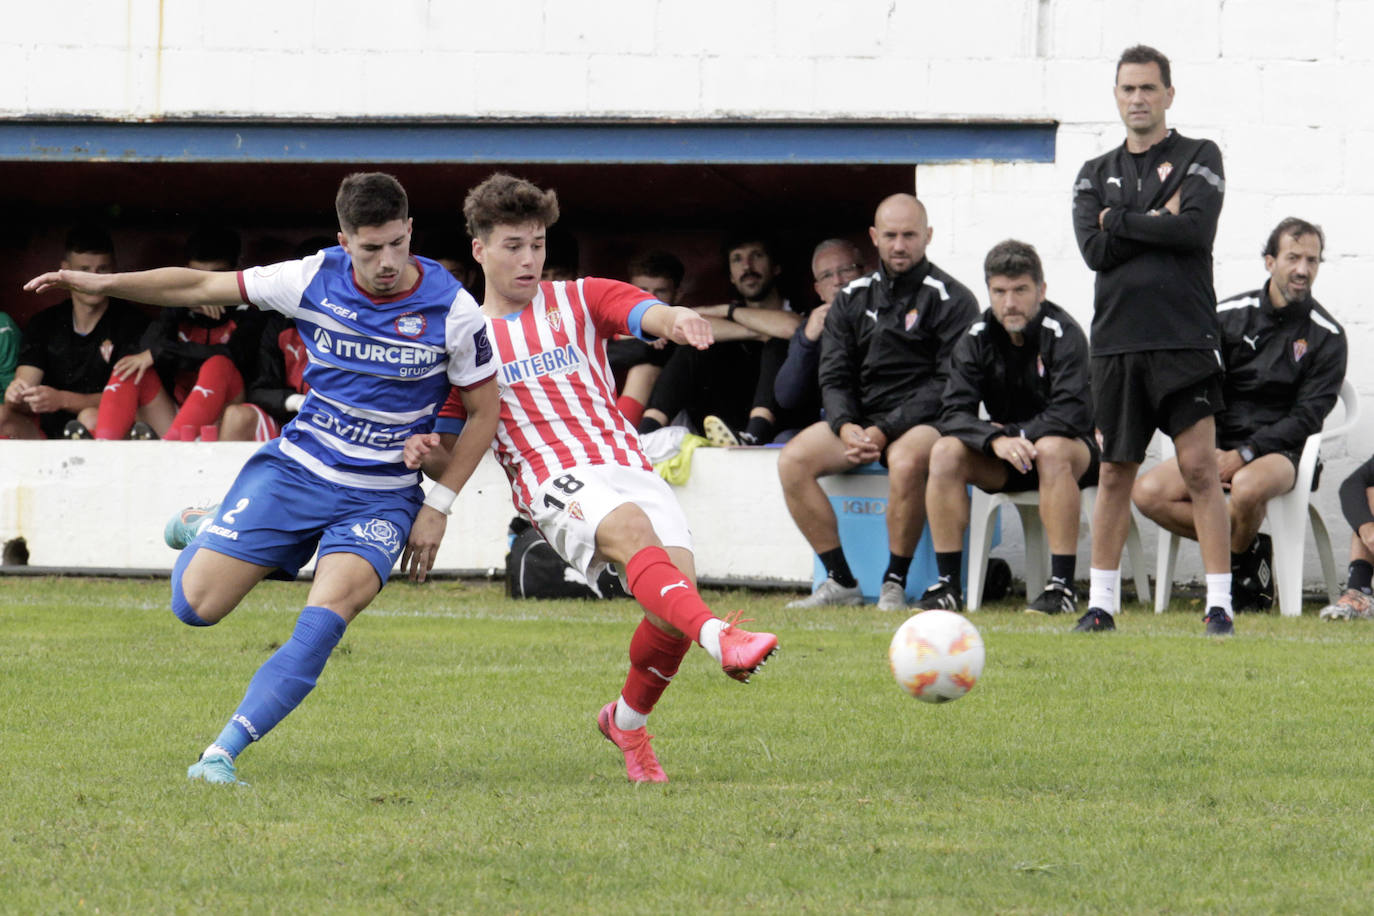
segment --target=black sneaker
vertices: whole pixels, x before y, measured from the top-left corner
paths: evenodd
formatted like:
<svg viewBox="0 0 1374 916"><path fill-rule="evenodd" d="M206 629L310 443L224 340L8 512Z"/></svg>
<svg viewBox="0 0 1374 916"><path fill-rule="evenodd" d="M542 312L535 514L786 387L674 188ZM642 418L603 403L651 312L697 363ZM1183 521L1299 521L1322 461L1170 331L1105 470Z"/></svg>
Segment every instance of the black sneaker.
<svg viewBox="0 0 1374 916"><path fill-rule="evenodd" d="M1110 631L1115 630L1114 618L1112 614L1098 608L1090 608L1077 622L1072 632L1082 632L1086 633Z"/></svg>
<svg viewBox="0 0 1374 916"><path fill-rule="evenodd" d="M1211 607L1204 618L1206 634L1210 636L1229 636L1234 634L1234 625L1231 617L1227 615L1225 611L1219 607Z"/></svg>
<svg viewBox="0 0 1374 916"><path fill-rule="evenodd" d="M63 430L63 437L70 440L89 440L94 438L91 433L78 419L74 419L67 422Z"/></svg>
<svg viewBox="0 0 1374 916"><path fill-rule="evenodd" d="M959 613L963 611L962 600L958 589L953 588L951 583L942 579L927 588L915 604L916 608L923 610L945 610Z"/></svg>
<svg viewBox="0 0 1374 916"><path fill-rule="evenodd" d="M1051 580L1039 596L1027 604L1025 612L1051 615L1062 614L1072 615L1077 613L1077 598L1073 589L1059 581Z"/></svg>

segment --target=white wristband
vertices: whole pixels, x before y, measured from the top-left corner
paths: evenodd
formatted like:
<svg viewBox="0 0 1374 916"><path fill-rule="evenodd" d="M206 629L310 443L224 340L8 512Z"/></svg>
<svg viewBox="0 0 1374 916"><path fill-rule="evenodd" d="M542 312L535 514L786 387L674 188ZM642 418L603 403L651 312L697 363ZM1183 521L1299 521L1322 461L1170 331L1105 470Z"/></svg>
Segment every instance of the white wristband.
<svg viewBox="0 0 1374 916"><path fill-rule="evenodd" d="M451 513L453 504L457 496L456 492L436 481L424 498L424 504L447 516Z"/></svg>

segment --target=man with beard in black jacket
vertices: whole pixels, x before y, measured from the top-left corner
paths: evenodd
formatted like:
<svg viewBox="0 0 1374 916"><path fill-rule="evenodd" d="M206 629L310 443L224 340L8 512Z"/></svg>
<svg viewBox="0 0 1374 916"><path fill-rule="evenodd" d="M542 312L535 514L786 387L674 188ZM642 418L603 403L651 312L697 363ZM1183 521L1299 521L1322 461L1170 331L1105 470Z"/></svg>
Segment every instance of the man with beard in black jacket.
<svg viewBox="0 0 1374 916"><path fill-rule="evenodd" d="M1237 610L1267 611L1273 603L1272 546L1269 536L1258 533L1269 500L1292 489L1306 438L1318 432L1337 400L1347 365L1347 339L1340 325L1311 295L1325 244L1321 228L1293 216L1277 224L1262 250L1269 278L1262 288L1226 299L1218 305L1225 373L1223 389L1226 408L1217 417L1217 462L1221 484L1230 491L1229 511L1233 607ZM1144 514L1163 527L1183 537L1196 538L1189 496L1176 460L1169 459L1137 480L1132 498Z"/></svg>
<svg viewBox="0 0 1374 916"><path fill-rule="evenodd" d="M1093 517L1089 607L1074 629L1080 632L1112 631L1120 604L1120 557L1128 531L1132 485L1156 428L1174 440L1207 575L1206 633L1219 636L1232 634L1228 518L1217 469L1215 415L1222 408L1221 365L1211 251L1224 192L1221 156L1215 142L1185 138L1166 126L1165 116L1174 96L1167 57L1151 47L1128 47L1118 62L1114 95L1127 132L1125 144L1084 164L1074 185L1073 219L1078 245L1088 266L1097 272L1091 333L1093 394L1102 454L1099 492Z"/></svg>
<svg viewBox="0 0 1374 916"><path fill-rule="evenodd" d="M879 610L905 610L906 578L925 519L925 490L931 449L940 436L933 424L939 412L952 350L979 312L969 289L934 265L924 255L932 234L924 205L911 194L895 194L878 205L870 236L879 253L880 270L850 282L833 300L823 331L819 376L826 419L806 428L787 443L779 457L778 467L789 512L827 570L827 577L813 595L792 603L790 607L862 604L862 593L841 548L836 515L817 479L879 460L889 469L889 488L886 517L890 556L880 589Z"/></svg>
<svg viewBox="0 0 1374 916"><path fill-rule="evenodd" d="M917 604L923 608L962 611L960 579L963 535L969 521L970 503L966 487L970 483L988 492L1040 491L1039 509L1051 547L1051 576L1042 593L1027 604L1028 612L1077 614L1077 598L1073 588L1080 510L1080 488L1097 482L1097 450L1093 434L1087 338L1067 311L1046 300L1043 267L1033 246L1011 239L996 245L986 256L984 268L991 306L954 347L938 428L942 435L932 452L925 499L939 575ZM986 404L989 419L979 418L979 403Z"/></svg>

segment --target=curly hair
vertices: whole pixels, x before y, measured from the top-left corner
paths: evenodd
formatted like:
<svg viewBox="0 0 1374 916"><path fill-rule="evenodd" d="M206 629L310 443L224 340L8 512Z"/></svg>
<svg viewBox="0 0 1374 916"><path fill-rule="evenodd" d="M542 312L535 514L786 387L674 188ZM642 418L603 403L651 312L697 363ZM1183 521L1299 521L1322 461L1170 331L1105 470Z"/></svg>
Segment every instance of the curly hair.
<svg viewBox="0 0 1374 916"><path fill-rule="evenodd" d="M474 238L486 239L497 225L520 225L534 221L546 228L553 225L559 219L559 209L556 192L552 190L543 191L529 181L504 173L495 173L471 190L464 201L463 212L468 233Z"/></svg>

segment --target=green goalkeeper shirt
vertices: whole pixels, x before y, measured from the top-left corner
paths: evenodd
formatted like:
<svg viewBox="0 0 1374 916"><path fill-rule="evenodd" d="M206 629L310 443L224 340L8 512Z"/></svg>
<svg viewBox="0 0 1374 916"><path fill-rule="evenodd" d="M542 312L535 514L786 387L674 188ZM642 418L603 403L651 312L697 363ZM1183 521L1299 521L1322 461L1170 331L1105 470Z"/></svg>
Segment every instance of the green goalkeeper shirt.
<svg viewBox="0 0 1374 916"><path fill-rule="evenodd" d="M4 391L14 379L19 354L21 346L21 335L18 327L12 318L6 313L0 311L0 392Z"/></svg>

